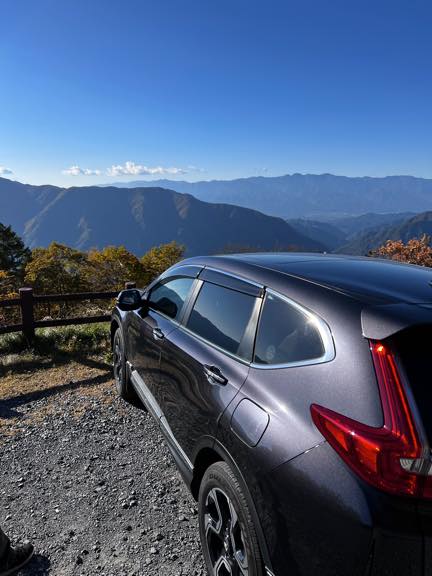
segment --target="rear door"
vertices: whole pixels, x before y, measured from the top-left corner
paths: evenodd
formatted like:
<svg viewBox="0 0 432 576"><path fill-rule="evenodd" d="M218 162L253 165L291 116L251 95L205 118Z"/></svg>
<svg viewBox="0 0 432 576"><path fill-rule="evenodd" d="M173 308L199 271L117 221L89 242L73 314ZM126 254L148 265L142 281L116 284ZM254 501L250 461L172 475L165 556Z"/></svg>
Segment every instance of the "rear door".
<svg viewBox="0 0 432 576"><path fill-rule="evenodd" d="M190 306L180 327L166 335L161 361L161 381L158 394L158 400L165 418L163 424L172 440L192 462L201 444L209 437L214 438L217 432L218 420L226 407L235 396L247 377L252 356L253 344L261 302L261 288L219 273L206 270L199 278Z"/></svg>

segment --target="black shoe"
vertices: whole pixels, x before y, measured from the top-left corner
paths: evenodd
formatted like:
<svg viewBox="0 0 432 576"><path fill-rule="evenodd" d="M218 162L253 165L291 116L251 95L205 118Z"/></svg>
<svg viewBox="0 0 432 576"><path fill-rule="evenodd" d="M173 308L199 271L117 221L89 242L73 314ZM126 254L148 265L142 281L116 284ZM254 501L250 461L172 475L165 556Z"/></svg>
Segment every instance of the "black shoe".
<svg viewBox="0 0 432 576"><path fill-rule="evenodd" d="M26 544L13 548L11 547L5 559L4 565L0 566L0 576L11 576L15 574L22 568L26 565L33 556L34 548L32 544Z"/></svg>

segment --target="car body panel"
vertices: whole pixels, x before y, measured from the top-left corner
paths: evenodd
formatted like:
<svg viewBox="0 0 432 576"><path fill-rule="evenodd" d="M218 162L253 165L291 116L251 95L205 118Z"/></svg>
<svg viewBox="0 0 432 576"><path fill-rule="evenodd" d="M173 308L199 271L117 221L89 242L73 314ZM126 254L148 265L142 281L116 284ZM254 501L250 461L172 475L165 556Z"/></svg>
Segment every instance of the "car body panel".
<svg viewBox="0 0 432 576"><path fill-rule="evenodd" d="M376 305L363 308L361 313L362 333L365 338L380 340L386 339L407 328L422 326L432 324L432 305L397 303L395 304Z"/></svg>
<svg viewBox="0 0 432 576"><path fill-rule="evenodd" d="M209 435L216 438L219 419L224 410L233 399L246 379L249 369L248 365L228 356L214 347L209 346L186 330L179 328L172 331L166 336L163 348L161 364L161 382L156 396L172 430L188 456L193 457L195 447L202 436ZM228 381L224 385L209 382L204 370L205 365L216 366Z"/></svg>
<svg viewBox="0 0 432 576"><path fill-rule="evenodd" d="M129 316L129 322L127 326L128 352L128 359L144 381L154 396L157 398L161 378L160 373L161 351L164 346L165 342L164 338L175 329L175 324L158 313L145 308L140 310L131 312ZM158 329L165 336L162 338L155 337L155 333Z"/></svg>

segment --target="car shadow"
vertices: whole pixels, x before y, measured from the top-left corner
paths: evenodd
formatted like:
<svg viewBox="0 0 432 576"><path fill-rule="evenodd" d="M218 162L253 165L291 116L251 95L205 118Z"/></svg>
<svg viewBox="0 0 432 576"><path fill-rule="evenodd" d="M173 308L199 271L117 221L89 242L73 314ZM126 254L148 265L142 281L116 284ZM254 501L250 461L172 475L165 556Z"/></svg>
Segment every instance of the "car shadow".
<svg viewBox="0 0 432 576"><path fill-rule="evenodd" d="M35 554L27 566L24 567L19 573L19 575L24 576L42 576L50 574L51 567L51 563L49 559L45 556L41 554Z"/></svg>
<svg viewBox="0 0 432 576"><path fill-rule="evenodd" d="M12 372L16 374L27 373L31 370L49 369L55 366L61 366L66 365L73 361L92 368L103 369L101 370L113 368L110 363L92 358L79 355L58 354L58 355L52 357L46 356L42 358L32 359L18 359L12 363L4 365L0 362L0 376Z"/></svg>
<svg viewBox="0 0 432 576"><path fill-rule="evenodd" d="M45 398L51 397L66 391L81 388L91 387L105 383L112 379L112 373L107 371L108 373L81 380L55 386L42 390L38 390L29 393L16 396L2 400L0 404L0 418L20 418L22 415L16 411L19 406Z"/></svg>

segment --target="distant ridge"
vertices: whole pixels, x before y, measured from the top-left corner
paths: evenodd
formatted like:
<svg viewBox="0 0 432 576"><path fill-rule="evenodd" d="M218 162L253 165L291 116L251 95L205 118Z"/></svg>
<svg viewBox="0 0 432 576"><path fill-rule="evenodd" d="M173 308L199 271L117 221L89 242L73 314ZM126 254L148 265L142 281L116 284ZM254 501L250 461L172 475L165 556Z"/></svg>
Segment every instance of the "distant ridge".
<svg viewBox="0 0 432 576"><path fill-rule="evenodd" d="M151 181L135 181L119 184L122 188L129 187L159 186L190 194L204 201L234 204L255 209L267 214L279 216L285 219L311 217L318 219L323 216L345 216L360 215L369 212L381 213L418 212L432 210L432 179L426 179L409 176L366 177L350 177L327 174L294 174L267 178L263 176L228 180L220 180L192 182L165 180Z"/></svg>
<svg viewBox="0 0 432 576"><path fill-rule="evenodd" d="M425 234L432 236L432 211L428 211L406 219L404 221L388 226L382 226L368 230L353 237L350 242L340 247L336 250L339 253L344 253L358 255L367 255L369 251L377 248L384 244L387 240L402 240L404 243L413 238L418 238Z"/></svg>
<svg viewBox="0 0 432 576"><path fill-rule="evenodd" d="M174 240L186 246L188 255L217 253L229 247L230 249L281 250L292 248L313 251L324 251L326 246L297 231L282 219L265 215L257 211L227 204L211 204L198 200L192 196L157 187L133 189L121 189L114 187L91 187L59 188L52 186L32 186L0 178L0 222L11 225L25 240L30 246L45 246L55 240L78 248L103 247L111 244L124 245L139 256L153 246Z"/></svg>

